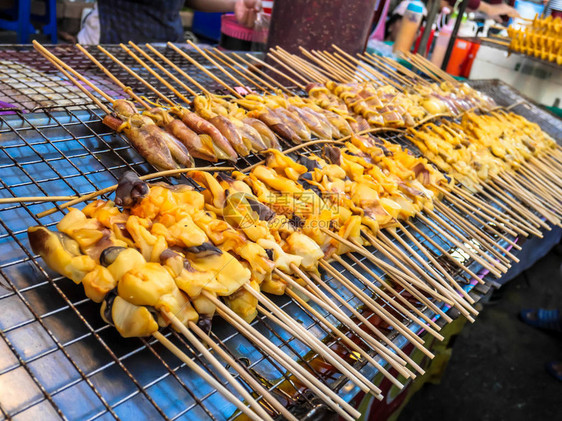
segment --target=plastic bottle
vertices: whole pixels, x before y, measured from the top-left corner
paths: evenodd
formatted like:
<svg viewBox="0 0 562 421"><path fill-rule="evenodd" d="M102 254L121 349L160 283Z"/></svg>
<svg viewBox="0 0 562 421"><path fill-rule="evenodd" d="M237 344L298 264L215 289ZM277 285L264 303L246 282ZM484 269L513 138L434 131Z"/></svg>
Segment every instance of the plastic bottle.
<svg viewBox="0 0 562 421"><path fill-rule="evenodd" d="M418 1L409 3L402 19L400 27L393 49L394 52L400 51L403 52L409 52L411 49L414 42L423 17L424 8L422 3Z"/></svg>
<svg viewBox="0 0 562 421"><path fill-rule="evenodd" d="M454 27L455 19L451 18L447 24L440 30L436 41L430 61L438 67L440 68L444 58L451 35Z"/></svg>

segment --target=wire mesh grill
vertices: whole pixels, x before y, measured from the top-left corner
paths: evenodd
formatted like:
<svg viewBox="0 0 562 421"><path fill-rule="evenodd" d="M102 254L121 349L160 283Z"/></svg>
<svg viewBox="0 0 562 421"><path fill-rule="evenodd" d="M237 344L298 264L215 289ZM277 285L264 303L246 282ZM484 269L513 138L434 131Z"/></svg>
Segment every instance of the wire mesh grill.
<svg viewBox="0 0 562 421"><path fill-rule="evenodd" d="M69 280L54 273L30 250L26 234L26 227L40 223L51 228L63 216L61 211L40 220L34 215L51 207L45 203L1 204L0 207L0 321L0 374L0 406L3 416L36 418L40 415L76 419L148 418L161 417L168 419L229 419L237 416L234 406L177 360L163 347L151 340L123 339L100 319L98 305L85 298L83 292ZM99 111L76 106L78 102L65 107L40 106L44 111L28 114L18 111L13 115L0 115L0 197L59 195L79 195L110 186L128 169L143 175L153 170L121 136L114 134L102 124ZM303 415L321 403L313 398L273 360L227 324L216 319L213 329L213 338L222 345L279 399L296 413ZM303 343L261 316L252 323L260 332L349 400L357 393L358 389L341 377ZM346 358L351 357L351 351L337 338L331 337L323 326L296 302L285 296L274 301L313 333ZM101 77L88 61L75 58L63 47L55 53L116 96L122 95L114 85ZM55 72L22 46L7 51L12 62L33 63L45 74L57 77ZM420 327L410 321L411 315L402 314L347 273L341 265L334 266L417 333ZM372 312L362 309L364 316L401 346L405 346L406 339L387 326ZM352 307L359 308L360 301L336 281L326 276L327 284ZM430 228L418 223L418 227L443 249L455 254L451 244ZM443 253L416 233L411 233L443 263ZM252 155L237 162L239 169L256 163L261 157ZM210 372L215 372L197 352L190 352L191 356ZM356 362L367 377L373 377L376 372L373 367ZM385 274L361 256L360 261L383 279ZM309 304L336 326L339 322L322 308ZM131 77L120 73L123 82L144 93ZM167 331L167 335L184 349L188 346L173 332ZM455 267L450 273L466 284L471 280L462 278ZM21 102L15 105L26 111L34 109ZM201 76L200 82L206 87L213 86ZM406 291L395 285L398 291L410 299ZM184 61L180 66L195 74ZM426 308L412 299L413 303L430 314ZM302 153L319 152L317 146ZM388 138L394 141L404 141L396 135ZM480 267L473 262L470 267L476 271ZM352 266L362 270L354 261L348 261ZM352 313L338 304L351 318ZM178 182L190 182L185 176ZM401 237L416 249L407 238Z"/></svg>

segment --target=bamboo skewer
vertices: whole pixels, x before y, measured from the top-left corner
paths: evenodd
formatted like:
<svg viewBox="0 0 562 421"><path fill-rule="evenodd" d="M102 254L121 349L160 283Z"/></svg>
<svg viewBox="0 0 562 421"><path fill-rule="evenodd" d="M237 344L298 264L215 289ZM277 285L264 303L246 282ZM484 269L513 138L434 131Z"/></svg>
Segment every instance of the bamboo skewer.
<svg viewBox="0 0 562 421"><path fill-rule="evenodd" d="M255 391L265 398L270 405L281 415L288 420L293 421L298 421L296 417L287 410L278 400L274 398L268 390L259 382L243 367L238 364L235 359L228 354L224 349L212 340L210 336L207 334L194 323L190 322L189 328L192 330L206 343L237 372L241 375L245 382L249 384Z"/></svg>
<svg viewBox="0 0 562 421"><path fill-rule="evenodd" d="M76 46L80 51L103 71L105 75L109 77L115 84L121 88L124 92L128 94L134 99L146 108L149 108L149 106L144 100L139 97L133 92L131 88L130 88L125 85L117 78L104 66L90 53L83 47L79 44L76 44Z"/></svg>
<svg viewBox="0 0 562 421"><path fill-rule="evenodd" d="M189 40L186 42L192 47L200 54L211 63L220 70L240 87L244 87L244 83L241 82L217 62L214 60L195 44ZM242 98L235 90L237 98ZM203 67L197 66L202 69Z"/></svg>
<svg viewBox="0 0 562 421"><path fill-rule="evenodd" d="M103 47L98 45L98 49L104 53L116 63L119 65L130 74L142 83L164 101L173 106L175 105L172 101L160 92L150 84L143 78L135 72L128 66L108 51ZM127 48L126 51L130 52L131 55L135 57L140 61L140 58L139 58Z"/></svg>
<svg viewBox="0 0 562 421"><path fill-rule="evenodd" d="M469 194L463 189L455 187L450 194L454 193L458 196L460 196L466 201L470 202L476 206L482 209L486 209L488 214L490 214L494 211L497 216L498 209L493 207L487 203L481 200L474 196ZM532 225L522 218L507 212L507 208L505 213L508 213L511 217L512 222L516 224L523 230L531 234L537 235L541 235L540 231L536 230ZM516 249L520 250L519 246L517 245Z"/></svg>
<svg viewBox="0 0 562 421"><path fill-rule="evenodd" d="M392 287L389 282L385 282L379 277L367 266L355 256L351 252L346 255L365 271L365 272L376 280L387 289L402 300L409 307L413 307L413 311L421 317L427 322L436 330L440 330L440 327L432 320L420 311ZM400 283L395 279L396 283L402 287L406 291L414 297L418 299L419 302L425 305L435 313L442 317L448 322L453 321L444 312L426 297L412 286L406 283Z"/></svg>
<svg viewBox="0 0 562 421"><path fill-rule="evenodd" d="M498 259L506 265L511 265L510 259L515 262L519 262L519 259L515 256L488 237L484 229L480 232L476 232L474 239L482 244L485 244L486 248ZM466 227L468 223L462 218L448 209L448 207L441 203L438 203L436 207L442 213L453 222L461 229L466 232L470 228ZM494 248L500 249L498 251Z"/></svg>
<svg viewBox="0 0 562 421"><path fill-rule="evenodd" d="M297 283L289 276L278 270L278 275L294 289L298 290L299 292L313 301L336 318L354 333L359 336L375 350L402 375L409 377L412 373L402 366L407 363L399 356L393 354L380 343L353 322L351 318L338 307L310 280L307 282L308 290ZM311 275L317 284L322 286L338 301L347 308L361 320L362 316L344 300L343 300L316 275ZM377 330L373 327L375 335L392 347L392 342ZM372 326L369 321L367 325Z"/></svg>
<svg viewBox="0 0 562 421"><path fill-rule="evenodd" d="M261 419L256 413L246 406L219 382L195 363L182 351L158 331L152 334L160 343L179 359L188 367L218 391L230 402L251 419L255 421L261 421Z"/></svg>
<svg viewBox="0 0 562 421"><path fill-rule="evenodd" d="M345 307L372 332L380 339L384 341L388 346L396 352L397 357L410 364L419 374L424 374L424 370L388 338L383 334L367 319L362 315L342 297L340 296L332 289L316 274L312 274L312 276L316 282L320 285ZM360 328L355 332L370 343L377 343L372 336ZM395 369L407 377L416 378L415 374L410 371L405 367L400 368L395 365L394 368ZM341 321L347 326L350 324L354 324L351 318L345 316ZM300 290L302 289L299 284L293 285L293 286ZM391 365L393 360L386 359Z"/></svg>
<svg viewBox="0 0 562 421"><path fill-rule="evenodd" d="M180 85L182 89L185 89L193 98L198 94L169 71L133 42L129 40L129 44L144 57L160 70L164 72L167 76ZM168 88L177 96L189 105L192 102L180 94L178 94L177 90L170 85Z"/></svg>
<svg viewBox="0 0 562 421"><path fill-rule="evenodd" d="M63 62L51 53L44 47L36 41L33 41L33 47L45 57L60 71L75 85L84 93L103 111L109 114L110 112L109 108L104 104L74 78L72 75L76 76L83 82L105 99L108 103L114 100L92 83L69 67L63 66Z"/></svg>
<svg viewBox="0 0 562 421"><path fill-rule="evenodd" d="M303 68L302 64L278 51L273 51L269 56L277 63L281 65L285 69L296 75L307 84L314 81L316 82L320 81L325 82L328 80L325 75L320 73L316 75L312 73L311 77L311 71ZM293 78L273 67L267 67L291 82L296 84ZM305 89L305 86L301 84L300 86L298 85L301 89ZM300 73L295 70L299 69ZM259 61L254 58L254 61ZM263 61L261 65L265 64Z"/></svg>
<svg viewBox="0 0 562 421"><path fill-rule="evenodd" d="M117 189L117 184L103 189L101 189L91 193L83 195L77 198L58 206L58 208L52 208L35 215L39 218L50 215L58 211L77 204L114 191ZM166 170L138 177L142 180L149 180L155 178L163 177L185 173L192 171L232 171L236 169L233 167L201 167L197 168L183 168L171 170Z"/></svg>
<svg viewBox="0 0 562 421"><path fill-rule="evenodd" d="M462 289L455 279L450 276L439 264L436 269L441 268L443 275L441 275L427 263L427 261L420 256L393 230L388 230L391 235L412 255L421 263L423 267L431 273L441 284L451 286L451 285L463 296L467 303L457 298L456 301L470 312L476 315L479 313L469 304L474 304L474 300ZM449 283L448 284L442 276L444 276Z"/></svg>
<svg viewBox="0 0 562 421"><path fill-rule="evenodd" d="M185 52L170 42L166 44L184 58L190 63L202 71L214 81L218 83L226 89L231 93L237 98L241 99L243 97L239 93L223 81L217 77L211 72L201 65Z"/></svg>
<svg viewBox="0 0 562 421"><path fill-rule="evenodd" d="M462 250L476 261L481 265L487 269L498 278L500 278L501 274L499 270L491 265L490 262L486 261L467 247L461 243L456 239L442 229L432 221L421 214L420 213L417 217L423 222L427 225L429 225L434 229L441 235L451 242L457 247Z"/></svg>
<svg viewBox="0 0 562 421"><path fill-rule="evenodd" d="M22 203L27 202L49 202L66 201L73 200L77 198L76 196L34 196L30 197L20 197L4 198L0 198L0 204Z"/></svg>
<svg viewBox="0 0 562 421"><path fill-rule="evenodd" d="M290 54L281 48L277 47L278 48L271 53L273 58L275 54L288 65L292 65L295 69L299 69L301 73L306 75L309 77L308 82L312 81L317 82L324 83L330 80L326 77L326 73L324 69L314 66L310 63L305 61L299 57L295 55Z"/></svg>
<svg viewBox="0 0 562 421"><path fill-rule="evenodd" d="M262 294L259 293L249 286L245 289L252 294L261 303L268 307L269 311L262 307L258 303L258 310L285 330L317 352L329 363L332 365L353 383L367 393L371 392L375 396L379 396L381 391L362 375L358 371L354 369L332 350L317 338L289 317L270 300Z"/></svg>
<svg viewBox="0 0 562 421"><path fill-rule="evenodd" d="M508 205L486 191L482 185L478 193L487 198L489 201L494 203L500 207L504 211L513 218L519 221L532 234L540 238L544 237L539 229L542 225L538 222L540 219L534 215L531 217L523 211L522 206L518 206ZM463 190L465 189L457 188L457 190Z"/></svg>
<svg viewBox="0 0 562 421"><path fill-rule="evenodd" d="M339 256L335 255L334 259L359 280L366 285L377 294L393 305L391 306L405 314L411 315L409 314L411 313L396 300L394 300L383 291L372 283L356 269ZM423 323L416 319L412 318L412 321L422 327L438 340L442 340L445 338L437 332L429 325ZM348 279L344 282L351 285L353 289L361 291L361 295L366 295L365 293L352 284L351 280ZM377 310L380 305L370 297L367 296L368 299L376 304Z"/></svg>
<svg viewBox="0 0 562 421"><path fill-rule="evenodd" d="M406 263L422 277L428 284L432 286L442 294L448 298L454 307L455 307L466 317L471 321L475 321L462 303L462 299L447 283L441 283L430 276L423 269L425 268L417 265L413 262L404 254L405 259L404 262ZM379 238L372 237L368 237L370 242L376 243L381 247L386 246L386 249L389 254L396 253L403 253L396 244L392 243L389 239L382 235L381 234L379 242ZM470 305L466 304L469 308Z"/></svg>
<svg viewBox="0 0 562 421"><path fill-rule="evenodd" d="M205 52L215 59L219 61L237 74L256 87L262 91L267 95L271 92L256 82L251 78L228 62L226 61L231 59L219 50L215 48L211 51L205 48ZM273 93L275 90L273 87L262 80L262 84L263 82ZM232 61L233 64L237 62ZM247 70L246 69L242 67L243 70Z"/></svg>
<svg viewBox="0 0 562 421"><path fill-rule="evenodd" d="M349 421L353 421L361 415L360 413L323 383L273 344L264 336L213 295L203 290L203 295L214 303L217 307L217 313L240 331L250 340L258 346L266 351L271 356L291 369L293 373L298 374L301 382L306 382L306 386L317 395L323 398L326 403L339 414Z"/></svg>
<svg viewBox="0 0 562 421"><path fill-rule="evenodd" d="M487 250L484 245L480 244L485 250L478 250L477 245L472 241L466 237L455 227L447 222L433 211L427 210L426 209L426 213L432 217L435 222L439 223L441 227L445 228L449 233L457 238L463 242L463 246L468 251L479 257L483 261L488 261L487 265L491 265L501 272L506 273L509 268L496 261L493 257L489 256L486 252Z"/></svg>
<svg viewBox="0 0 562 421"><path fill-rule="evenodd" d="M316 310L290 289L289 288L286 292L292 299L300 304L303 308L317 319L331 332L341 339L349 348L358 353L374 367L381 372L384 376L386 378L401 390L404 386L381 365L375 360L365 351L332 324Z"/></svg>
<svg viewBox="0 0 562 421"><path fill-rule="evenodd" d="M503 203L508 203L522 215L532 221L539 225L538 226L543 228L548 231L552 229L549 225L536 215L531 212L523 203L518 203L515 195L508 196L507 193L502 190L502 188L495 184L493 180L489 180L488 182L483 184L481 192L487 197L496 197L500 199Z"/></svg>
<svg viewBox="0 0 562 421"><path fill-rule="evenodd" d="M334 255L332 258L354 274L359 274L355 276L375 294L388 301L393 303L393 306L405 314L411 314L410 311L414 312L418 316L425 322L423 325L424 329L426 327L425 323L430 326L436 334L441 328L428 317L417 309L416 307L398 293L389 285L384 282L370 270L367 271L373 278L387 289L394 297L389 296L386 292L368 279L356 269L348 263L340 256ZM348 257L356 262L360 266L360 262L356 257L348 253Z"/></svg>
<svg viewBox="0 0 562 421"><path fill-rule="evenodd" d="M310 82L308 79L304 78L301 74L297 72L292 68L288 66L281 60L274 55L270 53L269 57L279 64L287 70L289 71L301 80L307 84ZM298 82L293 78L286 74L281 72L282 73L277 73L283 75L283 77L293 84L301 89L305 90L305 85L302 84ZM278 83L279 85L279 82L275 82Z"/></svg>
<svg viewBox="0 0 562 421"><path fill-rule="evenodd" d="M232 56L236 57L239 62L247 66L248 66L248 72L252 74L253 77L260 81L266 79L268 80L270 84L273 84L286 93L291 95L293 93L282 84L260 69L255 65L248 61L243 57L236 53L232 53ZM296 86L302 89L306 88L297 82L293 81ZM250 68L254 73L249 72ZM256 75L259 74L260 76Z"/></svg>
<svg viewBox="0 0 562 421"><path fill-rule="evenodd" d="M335 269L336 268L323 261L319 264L336 279L363 302L363 304L396 330L413 343L418 343L419 345L423 345L424 341L418 336L403 326L403 324L386 309L379 304Z"/></svg>
<svg viewBox="0 0 562 421"><path fill-rule="evenodd" d="M248 402L255 413L263 419L270 421L274 421L271 417L243 386L234 379L231 374L209 351L193 334L192 332L171 313L164 310L162 313L172 324L188 341L196 350L200 352L207 361L211 363L224 379ZM245 371L243 369L238 373L242 376Z"/></svg>
<svg viewBox="0 0 562 421"><path fill-rule="evenodd" d="M479 276L472 271L452 256L438 244L432 238L417 227L414 223L410 221L405 222L417 233L427 241L440 252L441 252L443 256L447 257L449 261L457 266L472 277L473 279L478 280L479 283L484 283Z"/></svg>

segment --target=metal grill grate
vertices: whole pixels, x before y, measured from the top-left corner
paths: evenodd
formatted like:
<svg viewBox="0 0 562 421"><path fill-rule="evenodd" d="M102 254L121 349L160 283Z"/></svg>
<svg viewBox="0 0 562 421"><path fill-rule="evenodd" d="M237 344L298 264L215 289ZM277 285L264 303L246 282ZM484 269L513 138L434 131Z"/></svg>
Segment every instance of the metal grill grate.
<svg viewBox="0 0 562 421"><path fill-rule="evenodd" d="M101 320L98 305L85 298L80 288L49 270L42 261L31 253L26 234L26 227L40 223L52 227L63 216L61 211L39 221L34 215L52 206L43 202L0 206L0 304L4 310L0 313L0 349L0 385L0 408L4 416L37 418L39 414L75 419L147 418L160 416L169 419L236 418L235 408L158 344L147 340L121 338L116 331ZM102 124L98 110L48 106L41 113L0 115L0 197L85 194L114 184L123 172L131 170L144 175L153 170L120 135L115 135ZM297 387L288 386L291 381L280 367L226 323L215 320L212 336L261 381L265 381L272 393L303 416L319 403ZM306 367L349 400L357 393L357 389L321 364L319 357L301 342L262 317L253 322L255 327L290 355L301 360ZM284 296L274 300L309 330L346 355L349 351L339 340L328 336L326 330L297 303ZM378 325L400 346L406 345L406 339L382 325L375 314L365 311L365 315L373 324ZM328 284L356 308L360 303L350 292L328 277ZM450 244L427 226L417 225L441 246L454 253ZM243 168L260 160L258 155L239 160L237 167ZM185 350L183 339L171 331L166 334ZM376 299L408 324L407 318L382 300ZM338 321L315 305L310 304L336 326ZM362 366L362 372L369 378L377 372L370 366ZM441 253L414 233L438 258ZM200 355L190 353L198 362L212 372ZM382 277L383 273L361 257L362 262ZM116 88L100 78L99 83L108 90ZM72 58L56 51L61 57L77 67ZM88 77L95 73L94 69L83 68ZM357 286L372 295L364 285L355 280ZM29 59L27 52L23 51L21 63ZM133 80L123 78L126 84L133 86ZM56 75L51 69L43 68L45 73ZM410 330L417 331L418 327L410 323ZM302 152L318 152L317 147ZM478 265L473 262L471 269L478 270ZM395 141L401 141L398 136L389 137ZM179 182L190 182L185 177Z"/></svg>

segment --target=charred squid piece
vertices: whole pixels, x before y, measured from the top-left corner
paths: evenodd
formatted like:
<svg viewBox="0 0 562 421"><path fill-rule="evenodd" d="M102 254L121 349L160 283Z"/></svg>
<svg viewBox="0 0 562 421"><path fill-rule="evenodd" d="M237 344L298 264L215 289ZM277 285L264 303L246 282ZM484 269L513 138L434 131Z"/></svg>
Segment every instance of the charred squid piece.
<svg viewBox="0 0 562 421"><path fill-rule="evenodd" d="M113 102L113 109L116 115L123 120L125 120L131 117L136 114L140 114L133 102L123 99L119 99Z"/></svg>
<svg viewBox="0 0 562 421"><path fill-rule="evenodd" d="M121 252L125 251L128 248L124 247L116 246L106 248L101 254L100 257L100 264L105 267L107 267L114 263L117 258Z"/></svg>
<svg viewBox="0 0 562 421"><path fill-rule="evenodd" d="M322 157L326 160L332 164L337 165L341 165L342 160L341 151L339 148L326 145L322 150Z"/></svg>
<svg viewBox="0 0 562 421"><path fill-rule="evenodd" d="M246 124L254 128L260 135L263 142L268 148L280 149L279 143L275 135L264 122L254 118L246 117L242 121Z"/></svg>
<svg viewBox="0 0 562 421"><path fill-rule="evenodd" d="M297 144L301 143L301 139L293 129L283 122L279 115L277 115L275 110L265 109L261 110L250 111L248 114L249 117L255 117L260 120L269 127L281 137L290 141Z"/></svg>
<svg viewBox="0 0 562 421"><path fill-rule="evenodd" d="M100 314L103 320L107 323L114 326L119 333L125 338L132 337L145 337L150 336L157 331L159 327L152 312L146 306L138 306L131 303L114 293L109 295L102 303L100 310Z"/></svg>
<svg viewBox="0 0 562 421"><path fill-rule="evenodd" d="M150 189L147 183L139 178L134 172L128 171L119 180L115 196L115 203L119 206L126 208L132 207L141 201L149 193Z"/></svg>
<svg viewBox="0 0 562 421"><path fill-rule="evenodd" d="M127 122L123 124L121 128L131 143L147 161L159 170L168 170L177 169L178 165L175 161L168 146L165 137L170 135L164 131L153 123L148 117L143 117L139 115L134 115Z"/></svg>
<svg viewBox="0 0 562 421"><path fill-rule="evenodd" d="M222 159L222 156L226 156L228 160L235 161L238 157L238 155L227 139L222 134L217 127L216 127L208 121L200 117L196 114L182 107L171 108L170 111L181 119L185 125L199 135L205 135L210 136L215 147L221 150L222 154L217 156Z"/></svg>
<svg viewBox="0 0 562 421"><path fill-rule="evenodd" d="M53 232L42 226L28 227L28 238L33 252L38 254L46 263L49 268L66 277L72 280L77 284L81 283L85 276L96 267L96 262L88 256L81 253L80 248L78 243L67 235L62 233Z"/></svg>
<svg viewBox="0 0 562 421"><path fill-rule="evenodd" d="M299 117L290 111L284 108L279 107L275 110L277 114L286 125L290 127L296 133L300 140L311 140L311 132L307 126L299 119Z"/></svg>
<svg viewBox="0 0 562 421"><path fill-rule="evenodd" d="M310 159L303 155L299 155L297 162L302 165L306 167L307 171L315 171L313 170L317 168L319 169L321 168L317 160Z"/></svg>
<svg viewBox="0 0 562 421"><path fill-rule="evenodd" d="M199 259L215 255L221 255L222 251L217 247L213 244L209 242L205 242L198 246L186 247L185 250L187 254L193 254L197 255L198 260Z"/></svg>
<svg viewBox="0 0 562 421"><path fill-rule="evenodd" d="M300 118L309 129L318 137L322 139L332 139L333 133L330 125L327 120L321 122L321 117L308 108L300 108L293 105L289 106L289 110Z"/></svg>
<svg viewBox="0 0 562 421"><path fill-rule="evenodd" d="M250 153L248 149L244 143L240 134L234 124L227 118L221 115L217 115L209 119L209 122L214 125L227 140L237 153L241 156L246 156Z"/></svg>
<svg viewBox="0 0 562 421"><path fill-rule="evenodd" d="M234 122L241 136L243 141L247 148L253 152L257 152L262 151L268 149L268 147L263 141L259 132L250 125L243 122L235 119Z"/></svg>
<svg viewBox="0 0 562 421"><path fill-rule="evenodd" d="M166 109L159 108L155 108L143 113L153 119L158 125L163 127L166 131L177 138L188 150L193 157L216 163L218 160L213 148L212 141L207 141L192 130L182 121L171 116Z"/></svg>

